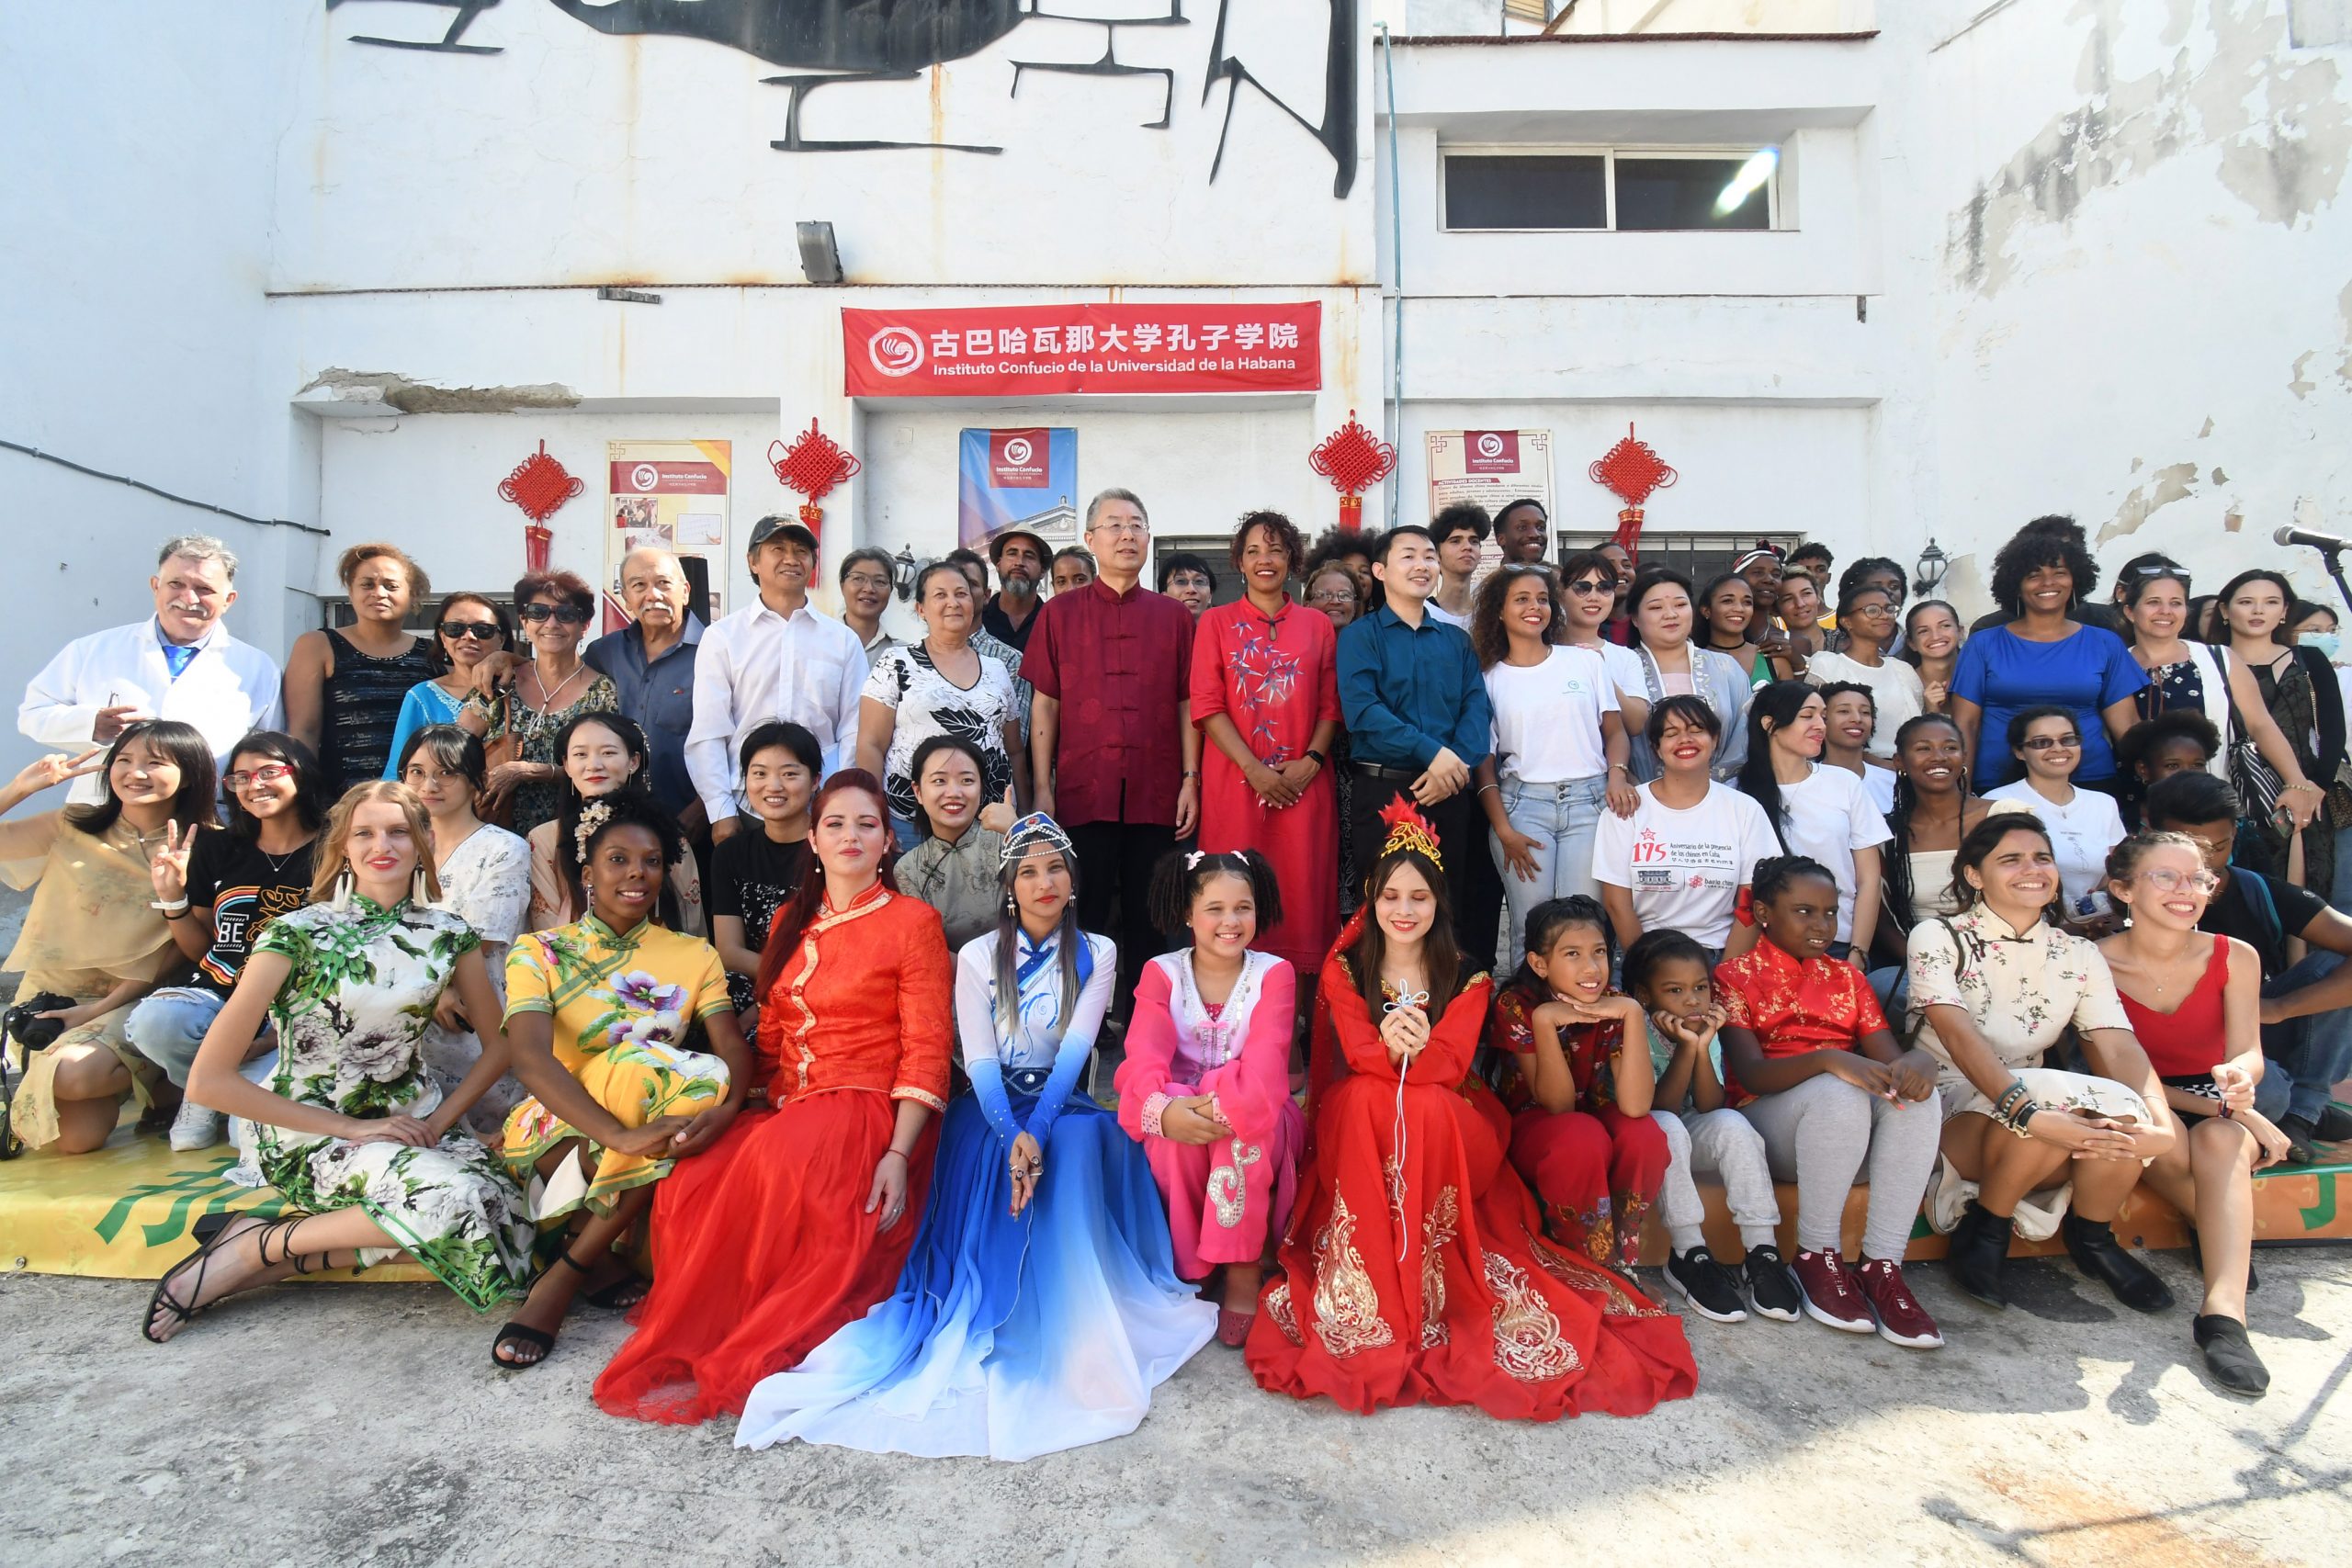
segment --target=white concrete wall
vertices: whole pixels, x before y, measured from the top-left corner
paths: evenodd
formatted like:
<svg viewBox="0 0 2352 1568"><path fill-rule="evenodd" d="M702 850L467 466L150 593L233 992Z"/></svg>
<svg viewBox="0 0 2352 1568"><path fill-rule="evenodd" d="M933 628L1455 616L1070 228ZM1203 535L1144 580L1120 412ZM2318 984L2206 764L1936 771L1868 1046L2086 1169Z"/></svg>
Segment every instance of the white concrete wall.
<svg viewBox="0 0 2352 1568"><path fill-rule="evenodd" d="M1978 547L1954 577L1989 575L1991 548L2018 524L2043 511L2070 511L2086 525L2108 570L2147 548L2173 552L2209 590L2248 565L2285 567L2308 596L2333 599L2312 551L2276 547L2268 536L2286 523L2344 533L2352 511L2352 209L2344 182L2352 154L2352 48L2290 48L2288 0L2199 0L2165 6L2091 0L2069 7L2015 6L1962 34L1974 4L1888 8L1883 22L1897 51L1925 62L1917 80L1944 134L1919 160L1939 227L1917 236L1936 262L1935 435L1946 534Z"/></svg>

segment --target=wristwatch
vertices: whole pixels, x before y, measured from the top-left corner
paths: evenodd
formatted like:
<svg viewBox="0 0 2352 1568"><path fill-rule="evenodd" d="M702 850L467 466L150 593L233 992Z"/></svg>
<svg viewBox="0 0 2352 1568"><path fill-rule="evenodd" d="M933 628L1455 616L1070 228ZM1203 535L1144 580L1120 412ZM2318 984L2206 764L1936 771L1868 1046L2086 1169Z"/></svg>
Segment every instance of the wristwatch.
<svg viewBox="0 0 2352 1568"><path fill-rule="evenodd" d="M1313 760L1321 767L1329 766L1329 760L1325 753L1311 748L1306 750L1305 755Z"/></svg>

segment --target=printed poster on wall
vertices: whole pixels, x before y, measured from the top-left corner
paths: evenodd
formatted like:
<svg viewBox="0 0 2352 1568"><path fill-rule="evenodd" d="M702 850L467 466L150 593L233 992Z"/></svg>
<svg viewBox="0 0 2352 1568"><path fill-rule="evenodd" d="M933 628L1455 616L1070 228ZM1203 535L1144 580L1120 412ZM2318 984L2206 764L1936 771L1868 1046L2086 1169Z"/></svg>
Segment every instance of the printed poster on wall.
<svg viewBox="0 0 2352 1568"><path fill-rule="evenodd" d="M728 441L615 441L608 442L608 526L604 560L604 632L617 630L630 623L620 596L620 564L633 549L650 547L671 550L680 558L692 589L691 606L708 624L723 613L721 598L727 576L731 443Z"/></svg>
<svg viewBox="0 0 2352 1568"><path fill-rule="evenodd" d="M845 390L854 397L1302 391L1321 387L1320 303L1300 301L1202 304L1092 304L938 309L842 309Z"/></svg>
<svg viewBox="0 0 2352 1568"><path fill-rule="evenodd" d="M1447 506L1466 501L1481 507L1491 516L1512 501L1532 498L1543 505L1547 518L1553 514L1551 434L1548 430L1429 432L1426 440L1430 518ZM1499 543L1490 536L1483 550L1477 581L1500 561Z"/></svg>
<svg viewBox="0 0 2352 1568"><path fill-rule="evenodd" d="M1016 429L963 429L959 443L959 544L985 554L988 542L996 534L1016 526L1044 537L1051 551L1078 542L1076 432L1073 428L1032 427Z"/></svg>

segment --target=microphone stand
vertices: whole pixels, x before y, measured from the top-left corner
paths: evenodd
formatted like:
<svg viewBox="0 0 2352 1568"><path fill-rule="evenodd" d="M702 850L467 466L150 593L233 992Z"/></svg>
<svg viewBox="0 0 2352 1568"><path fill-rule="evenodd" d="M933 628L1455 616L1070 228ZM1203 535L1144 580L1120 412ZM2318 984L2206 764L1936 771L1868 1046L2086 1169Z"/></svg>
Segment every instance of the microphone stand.
<svg viewBox="0 0 2352 1568"><path fill-rule="evenodd" d="M2352 584L2347 584L2340 548L2325 548L2321 550L2324 567L2336 586L2347 608L2352 610Z"/></svg>

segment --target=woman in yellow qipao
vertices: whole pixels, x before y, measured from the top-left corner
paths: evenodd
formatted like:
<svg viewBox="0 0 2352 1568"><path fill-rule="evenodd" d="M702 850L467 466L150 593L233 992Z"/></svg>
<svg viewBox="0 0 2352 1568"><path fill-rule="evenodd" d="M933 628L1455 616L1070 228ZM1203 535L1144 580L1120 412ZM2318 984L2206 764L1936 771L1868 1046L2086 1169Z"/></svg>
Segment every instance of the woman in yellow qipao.
<svg viewBox="0 0 2352 1568"><path fill-rule="evenodd" d="M576 851L586 917L572 924L519 937L508 954L506 1027L519 1079L537 1092L516 1105L505 1122L503 1159L517 1180L526 1184L550 1257L522 1308L496 1337L492 1359L502 1367L526 1368L544 1359L578 1291L596 1304L625 1309L643 1298L644 1284L614 1249L648 1210L654 1184L673 1166L715 1144L741 1108L752 1076L719 955L707 942L669 930L659 918L670 865L681 850L677 829L648 796L628 789L591 803L581 816ZM690 1028L699 1021L711 1050L684 1049Z"/></svg>

